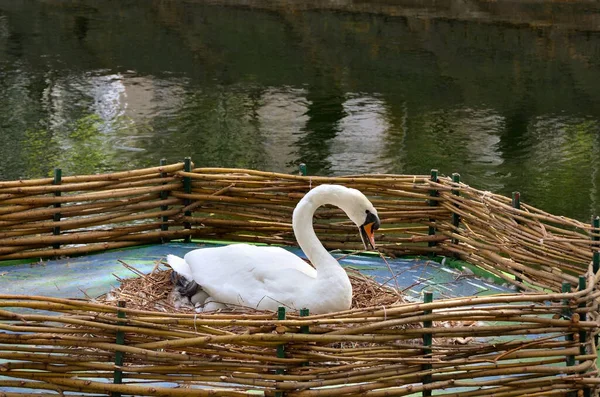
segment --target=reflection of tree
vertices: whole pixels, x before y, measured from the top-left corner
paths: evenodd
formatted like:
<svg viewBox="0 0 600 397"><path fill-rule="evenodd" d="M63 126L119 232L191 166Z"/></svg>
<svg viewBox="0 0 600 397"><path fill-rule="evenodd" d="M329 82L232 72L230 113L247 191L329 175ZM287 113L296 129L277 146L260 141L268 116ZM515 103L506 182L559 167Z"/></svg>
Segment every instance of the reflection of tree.
<svg viewBox="0 0 600 397"><path fill-rule="evenodd" d="M24 168L24 177L34 177L49 176L54 168L58 163L58 156L59 150L58 146L54 140L51 132L46 129L31 129L26 131L22 142L23 148Z"/></svg>
<svg viewBox="0 0 600 397"><path fill-rule="evenodd" d="M593 216L598 216L600 212L600 160L597 154L600 153L600 123L596 123L596 127L592 129L596 131L593 133L594 139L592 146L590 149L592 156L590 178L590 204L589 213Z"/></svg>
<svg viewBox="0 0 600 397"><path fill-rule="evenodd" d="M472 155L469 151L468 142L468 133L461 122L467 118L457 110L447 109L442 109L434 111L426 111L422 110L413 115L405 115L398 129L394 129L392 134L387 137L393 148L402 151L400 157L404 162L403 169L394 168L394 172L400 172L410 174L429 174L431 169L438 169L440 173L448 175L454 172L460 172L470 166ZM396 118L401 118L403 114L398 114ZM404 112L409 112L405 107Z"/></svg>
<svg viewBox="0 0 600 397"><path fill-rule="evenodd" d="M107 151L100 128L101 119L95 115L89 115L81 118L71 124L65 129L54 131L44 128L27 130L22 141L26 176L32 177L47 176L51 175L53 168L57 167L62 168L64 175L89 174L104 170L106 166L105 161Z"/></svg>
<svg viewBox="0 0 600 397"><path fill-rule="evenodd" d="M295 164L289 164L296 166L300 163L305 163L309 168L311 174L328 174L332 164L328 159L331 153L329 145L331 139L335 138L340 128L339 123L346 115L343 105L345 100L345 96L341 81L340 59L336 59L325 43L313 34L311 24L312 20L306 16L295 13L284 8L278 10L279 16L285 25L287 33L301 50L304 64L315 78L308 90L307 96L308 108L306 115L308 119L302 134L296 143L297 147Z"/></svg>
<svg viewBox="0 0 600 397"><path fill-rule="evenodd" d="M319 92L309 91L307 96L308 104L308 109L306 114L309 118L304 129L303 133L296 142L297 150L295 153L297 158L297 163L304 163L308 165L311 174L327 174L331 165L328 159L331 152L329 146L329 141L334 138L339 131L339 127L338 123L346 116L343 106L344 99L341 95L334 95L329 92Z"/></svg>
<svg viewBox="0 0 600 397"><path fill-rule="evenodd" d="M546 102L551 97L544 97L548 94L536 95L536 91L545 88L536 86L535 82L538 77L533 75L528 61L520 58L513 61L512 74L507 74L511 70L504 67L505 73L504 79L506 83L501 96L505 102L500 109L504 123L503 127L499 132L498 151L503 159L503 163L497 170L497 175L503 178L505 194L510 194L515 191L519 191L523 200L527 202L532 199L535 191L534 184L526 182L527 178L531 182L536 178L531 174L543 168L541 163L530 163L530 158L535 156L534 152L538 138L535 133L535 122L537 116L545 111L535 107L546 108ZM550 157L553 153L545 153L544 157ZM523 64L529 66L524 68Z"/></svg>
<svg viewBox="0 0 600 397"><path fill-rule="evenodd" d="M577 122L566 124L558 117L550 118L538 119L538 121L530 126L530 134L534 137L528 157L521 160L521 167L528 171L521 181L527 193L523 196L526 200L539 203L546 211L561 215L565 214L583 221L589 220L589 213L596 214L599 208L592 208L594 192L589 192L595 188L595 172L597 153L594 152L596 137L600 131L600 126L597 121L581 119ZM552 131L551 136L546 133Z"/></svg>
<svg viewBox="0 0 600 397"><path fill-rule="evenodd" d="M81 118L75 122L61 138L60 144L61 148L58 164L62 167L65 174L90 174L99 171L103 171L106 167L105 160L107 151L100 127L102 119L95 115L89 115Z"/></svg>
<svg viewBox="0 0 600 397"><path fill-rule="evenodd" d="M228 87L216 86L206 91L189 93L183 98L182 110L173 118L155 118L152 129L163 132L149 143L153 154L175 161L181 160L181 153L191 156L197 166L215 166L265 169L266 158L263 144L264 140L255 114L256 104L260 97L260 91L253 89L240 90L239 87Z"/></svg>
<svg viewBox="0 0 600 397"><path fill-rule="evenodd" d="M389 162L388 172L397 174L408 173L406 170L406 145L405 141L407 136L407 121L409 117L407 105L405 101L399 101L394 102L388 106L388 120L392 128L388 128L385 138L384 152L381 157L388 159L395 159Z"/></svg>
<svg viewBox="0 0 600 397"><path fill-rule="evenodd" d="M24 177L36 177L45 176L47 168L45 159L50 155L53 147L48 143L52 137L51 133L47 132L48 115L43 105L43 94L51 79L46 76L34 74L27 70L20 69L21 64L19 60L15 60L15 66L4 67L0 73L0 133L1 142L0 149L0 178L13 179ZM36 157L31 157L27 152L29 147Z"/></svg>
<svg viewBox="0 0 600 397"><path fill-rule="evenodd" d="M74 25L73 32L80 42L86 38L89 27L89 18L85 16L76 16L74 20Z"/></svg>

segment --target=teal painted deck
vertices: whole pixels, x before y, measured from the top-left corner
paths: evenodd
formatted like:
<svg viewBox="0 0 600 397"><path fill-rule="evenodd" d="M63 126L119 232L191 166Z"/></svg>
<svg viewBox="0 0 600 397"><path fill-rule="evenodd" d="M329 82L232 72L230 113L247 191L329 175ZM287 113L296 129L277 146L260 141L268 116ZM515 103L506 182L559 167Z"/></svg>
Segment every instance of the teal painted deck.
<svg viewBox="0 0 600 397"><path fill-rule="evenodd" d="M168 253L182 256L190 250L215 245L198 243L169 243L169 244L145 246L136 248L117 250L87 256L0 266L0 294L37 295L67 298L95 298L107 292L118 284L117 278L130 278L136 275L124 267L119 261L123 261L144 273L149 273ZM510 289L474 276L469 272L464 272L427 259L388 259L389 268L380 257L372 255L354 255L346 256L342 253L333 253L337 257L344 257L339 261L344 266L354 267L363 273L374 277L380 282L395 287L394 275L400 289L404 291L408 299L421 300L422 291L426 288L434 292L434 299L443 298L509 292ZM302 252L296 248L289 248L293 252L303 257Z"/></svg>

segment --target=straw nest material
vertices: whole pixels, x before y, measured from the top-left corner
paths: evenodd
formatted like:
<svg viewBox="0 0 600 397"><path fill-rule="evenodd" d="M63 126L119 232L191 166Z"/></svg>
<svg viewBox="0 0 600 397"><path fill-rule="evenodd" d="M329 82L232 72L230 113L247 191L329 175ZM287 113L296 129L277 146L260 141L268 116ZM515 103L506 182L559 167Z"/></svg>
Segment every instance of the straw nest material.
<svg viewBox="0 0 600 397"><path fill-rule="evenodd" d="M124 266L137 275L130 278L118 278L120 285L107 294L95 299L100 303L116 306L119 301L125 303L126 308L145 311L149 310L168 313L196 313L194 306L175 306L171 294L173 290L173 284L171 276L173 270L161 266L162 262L158 261L151 273L145 274L125 262L121 261ZM357 270L352 268L345 268L353 288L353 296L351 309L358 309L378 307L383 308L409 302L404 292L390 286L382 285L372 278L361 273ZM468 327L477 326L478 321L467 321L452 320L448 321L434 321L433 325L439 327ZM211 313L262 314L267 312L242 306L234 307L225 308ZM470 337L456 337L454 338L437 338L437 341L452 344L466 344L474 340ZM229 331L236 332L236 326L224 327ZM420 327L420 323L407 326L411 328Z"/></svg>

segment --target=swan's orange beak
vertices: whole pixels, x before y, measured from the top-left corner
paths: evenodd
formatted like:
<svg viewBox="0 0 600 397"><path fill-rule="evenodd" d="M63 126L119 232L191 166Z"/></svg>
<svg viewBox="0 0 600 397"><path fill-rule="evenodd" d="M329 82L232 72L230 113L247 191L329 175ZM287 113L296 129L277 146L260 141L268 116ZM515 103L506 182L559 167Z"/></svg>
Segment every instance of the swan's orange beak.
<svg viewBox="0 0 600 397"><path fill-rule="evenodd" d="M368 223L361 226L360 225L360 230L361 238L363 242L365 249L369 250L368 244L370 245L372 249L376 249L375 244L374 235L374 231L378 228L376 227L375 226L376 222L371 222L373 223Z"/></svg>

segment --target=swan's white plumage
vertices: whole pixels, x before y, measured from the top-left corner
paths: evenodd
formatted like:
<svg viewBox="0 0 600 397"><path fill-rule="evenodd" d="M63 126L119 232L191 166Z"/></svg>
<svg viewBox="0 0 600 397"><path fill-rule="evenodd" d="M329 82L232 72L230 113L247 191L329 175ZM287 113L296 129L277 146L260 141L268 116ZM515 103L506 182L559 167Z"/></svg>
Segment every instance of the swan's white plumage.
<svg viewBox="0 0 600 397"><path fill-rule="evenodd" d="M316 209L322 204L334 204L342 208L358 226L364 221L366 210L376 215L376 211L363 194L356 190L334 185L321 185L310 192L303 198L294 211L293 224L296 237L301 247L317 269L314 268L297 256L282 248L276 247L262 247L245 244L235 244L221 247L198 249L187 253L183 259L173 255L168 255L167 260L170 266L178 273L190 281L195 281L208 295L211 301L260 309L275 310L281 305L297 310L306 307L314 314L350 309L352 294L352 288L346 273L332 256L324 248L314 233L312 225L312 217Z"/></svg>
<svg viewBox="0 0 600 397"><path fill-rule="evenodd" d="M284 301L293 300L294 296L289 294L305 281L316 278L316 270L300 258L285 249L277 247L261 247L245 244L234 244L228 246L200 249L192 251L186 254L183 259L173 255L168 255L167 260L170 266L177 272L189 280L194 280L216 301L244 306L266 308L271 306L266 303L274 297L281 299L282 294L287 296ZM191 266L187 264L201 263L201 266ZM260 300L266 301L259 305ZM239 286L244 286L242 292Z"/></svg>

